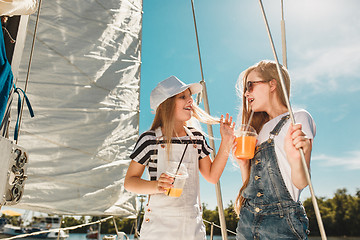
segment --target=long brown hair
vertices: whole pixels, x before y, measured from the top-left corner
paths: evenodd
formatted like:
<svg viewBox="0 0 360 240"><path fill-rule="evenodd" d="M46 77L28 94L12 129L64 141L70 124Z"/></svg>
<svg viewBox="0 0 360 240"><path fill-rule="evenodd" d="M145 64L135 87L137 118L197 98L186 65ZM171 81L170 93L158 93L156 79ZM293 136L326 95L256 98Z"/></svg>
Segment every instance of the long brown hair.
<svg viewBox="0 0 360 240"><path fill-rule="evenodd" d="M171 149L171 139L175 134L174 118L175 100L176 95L167 99L157 107L155 115L152 125L150 129L153 130L158 129L156 128L161 127L163 131L163 136L165 141L167 145L167 153L169 157ZM193 101L192 107L193 117L194 118L203 123L210 124L217 124L221 121L219 119L208 114L203 110ZM185 125L186 127L186 122Z"/></svg>
<svg viewBox="0 0 360 240"><path fill-rule="evenodd" d="M236 84L236 88L239 96L241 96L242 100L242 123L247 125L251 113L251 109L246 98L244 94L248 75L253 71L257 72L263 80L270 80L274 79L277 83L276 93L280 101L280 103L286 106L286 100L283 92L281 86L281 84L277 69L276 62L268 60L263 60L250 67L241 73L239 78ZM260 132L264 124L270 120L269 115L265 112L255 112L251 121L251 124L258 133ZM241 206L242 206L245 200L241 195L243 191L247 186L249 181L250 173L247 180L245 180L241 188L234 204L234 208L237 214L239 214ZM281 65L280 66L286 88L287 94L290 97L290 77L288 72L286 68Z"/></svg>

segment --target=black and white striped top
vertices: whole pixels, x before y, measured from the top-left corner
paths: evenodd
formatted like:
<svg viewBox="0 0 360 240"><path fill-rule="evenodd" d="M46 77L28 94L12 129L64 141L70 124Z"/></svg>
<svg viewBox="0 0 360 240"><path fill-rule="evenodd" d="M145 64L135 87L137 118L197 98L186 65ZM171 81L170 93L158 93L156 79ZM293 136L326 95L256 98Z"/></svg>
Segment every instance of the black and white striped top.
<svg viewBox="0 0 360 240"><path fill-rule="evenodd" d="M150 176L150 180L156 180L157 174L157 151L158 144L165 144L164 140L157 141L156 136L154 130L150 130L141 134L130 157L133 160L148 167L149 174ZM181 141L177 138L173 138L171 142L173 144L196 144L198 152L198 158L199 160L207 156L211 153L213 149L209 146L203 134L199 131L192 127L188 127L194 136L191 140L189 136L180 137Z"/></svg>

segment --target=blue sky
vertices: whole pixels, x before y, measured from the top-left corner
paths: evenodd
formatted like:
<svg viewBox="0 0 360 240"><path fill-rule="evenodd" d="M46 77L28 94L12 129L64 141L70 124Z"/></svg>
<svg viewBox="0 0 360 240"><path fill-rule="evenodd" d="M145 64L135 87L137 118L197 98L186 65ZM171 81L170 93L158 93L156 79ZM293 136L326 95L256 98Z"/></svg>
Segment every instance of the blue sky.
<svg viewBox="0 0 360 240"><path fill-rule="evenodd" d="M337 189L346 188L350 194L355 194L356 190L360 190L360 143L356 136L360 134L360 129L357 125L359 118L360 83L358 79L360 74L360 23L358 13L360 2L353 0L343 1L327 0L284 1L288 65L292 83L290 100L293 108L306 108L312 115L318 128L313 148L311 167L312 182L317 197L331 198ZM263 59L274 59L262 17L258 1L216 0L196 0L195 7L200 45L205 79L208 91L211 115L218 116L227 112L236 118L239 107L239 99L236 95L234 86L239 74L246 68ZM157 83L171 75L175 75L188 84L201 80L190 0L153 0L144 2L141 83L141 98L140 131L143 132L149 128L153 119L149 105L150 93ZM225 208L235 198L242 183L239 169L229 161L220 180L223 200ZM281 39L280 35L281 1L265 0L263 2L280 61L281 61ZM214 209L216 205L215 187L201 178L201 201L207 203L210 209ZM302 200L311 196L307 187L300 196ZM220 138L218 127L214 127L215 137ZM217 149L220 141L216 141Z"/></svg>

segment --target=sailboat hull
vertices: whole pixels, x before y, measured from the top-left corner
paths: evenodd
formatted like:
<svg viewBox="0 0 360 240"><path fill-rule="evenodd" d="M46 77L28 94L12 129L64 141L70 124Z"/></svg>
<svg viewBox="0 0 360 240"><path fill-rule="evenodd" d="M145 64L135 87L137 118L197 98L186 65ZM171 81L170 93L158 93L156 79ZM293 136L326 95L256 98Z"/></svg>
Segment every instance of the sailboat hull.
<svg viewBox="0 0 360 240"><path fill-rule="evenodd" d="M48 216L50 217L38 217L29 227L25 227L15 226L10 224L6 224L3 228L3 234L7 235L8 236L14 236L28 234L33 234L37 232L60 228L60 224L61 218L52 216L52 217ZM27 237L25 238L47 239L57 239L59 234L59 239L64 239L68 238L69 235L64 232L63 230L57 231L53 230L55 231L48 232L44 232L39 234L33 235Z"/></svg>

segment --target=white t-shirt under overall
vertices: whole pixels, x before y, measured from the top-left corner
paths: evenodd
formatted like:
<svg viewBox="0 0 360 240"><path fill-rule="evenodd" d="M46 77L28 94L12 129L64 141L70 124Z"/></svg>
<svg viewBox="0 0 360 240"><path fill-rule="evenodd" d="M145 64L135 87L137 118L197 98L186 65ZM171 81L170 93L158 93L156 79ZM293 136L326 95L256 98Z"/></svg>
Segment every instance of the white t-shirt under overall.
<svg viewBox="0 0 360 240"><path fill-rule="evenodd" d="M291 176L291 169L287 159L286 154L284 148L284 143L285 137L288 131L291 119L289 118L277 136L274 137L275 148L275 152L277 156L279 168L286 186L294 201L299 201L301 191L292 183ZM308 138L313 139L316 133L316 128L315 123L313 119L309 113L305 110L301 109L301 110L294 111L295 122L302 124L302 130ZM264 125L258 136L257 146L264 142L268 140L270 133L283 116L287 115L289 113L284 113L271 120Z"/></svg>

